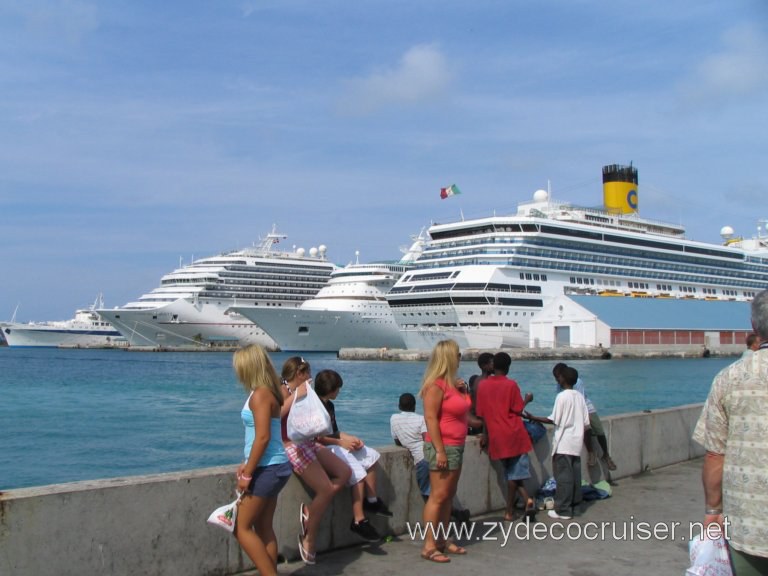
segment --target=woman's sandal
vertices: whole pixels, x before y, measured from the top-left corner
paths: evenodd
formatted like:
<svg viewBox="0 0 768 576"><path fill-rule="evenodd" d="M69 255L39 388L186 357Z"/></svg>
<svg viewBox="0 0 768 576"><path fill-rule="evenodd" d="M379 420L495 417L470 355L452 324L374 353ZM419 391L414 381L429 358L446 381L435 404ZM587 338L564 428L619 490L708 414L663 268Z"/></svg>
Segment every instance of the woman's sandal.
<svg viewBox="0 0 768 576"><path fill-rule="evenodd" d="M309 513L307 508L303 502L300 505L300 531L302 538L306 536L307 529L306 524L309 518Z"/></svg>
<svg viewBox="0 0 768 576"><path fill-rule="evenodd" d="M316 554L308 552L308 551L304 546L302 537L299 533L298 538L298 547L301 559L305 564L310 565L314 565L316 562Z"/></svg>
<svg viewBox="0 0 768 576"><path fill-rule="evenodd" d="M452 560L443 552L436 548L429 551L422 551L421 556L423 559L438 563L448 563Z"/></svg>
<svg viewBox="0 0 768 576"><path fill-rule="evenodd" d="M454 542L448 541L443 548L442 552L446 554L457 555L463 555L467 554L467 550L463 547L458 545Z"/></svg>

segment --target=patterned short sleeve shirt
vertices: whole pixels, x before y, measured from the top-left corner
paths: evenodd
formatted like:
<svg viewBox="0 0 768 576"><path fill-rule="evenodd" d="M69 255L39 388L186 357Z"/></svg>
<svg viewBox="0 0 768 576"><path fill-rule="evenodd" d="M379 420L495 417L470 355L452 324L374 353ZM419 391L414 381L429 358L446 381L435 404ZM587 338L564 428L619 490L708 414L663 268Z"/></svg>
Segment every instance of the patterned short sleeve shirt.
<svg viewBox="0 0 768 576"><path fill-rule="evenodd" d="M749 554L768 557L768 349L763 349L739 360L724 369L716 376L692 438L711 452L725 455L723 475L723 513L730 523L730 544L736 549Z"/></svg>

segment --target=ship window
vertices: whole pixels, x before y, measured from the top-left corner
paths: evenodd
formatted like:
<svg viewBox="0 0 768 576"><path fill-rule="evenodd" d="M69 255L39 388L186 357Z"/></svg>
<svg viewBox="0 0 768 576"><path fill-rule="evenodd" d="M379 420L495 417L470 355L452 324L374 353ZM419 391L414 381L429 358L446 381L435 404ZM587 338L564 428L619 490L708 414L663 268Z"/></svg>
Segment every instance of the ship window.
<svg viewBox="0 0 768 576"><path fill-rule="evenodd" d="M301 333L308 333L309 331L308 327L304 326L300 326L298 329L298 332Z"/></svg>

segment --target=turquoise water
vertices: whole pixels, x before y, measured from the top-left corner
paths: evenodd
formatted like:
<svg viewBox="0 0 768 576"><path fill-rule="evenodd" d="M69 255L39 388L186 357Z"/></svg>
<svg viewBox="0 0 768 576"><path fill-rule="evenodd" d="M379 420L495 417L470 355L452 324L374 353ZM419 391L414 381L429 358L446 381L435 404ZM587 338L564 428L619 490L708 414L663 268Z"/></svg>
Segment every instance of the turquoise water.
<svg viewBox="0 0 768 576"><path fill-rule="evenodd" d="M242 457L243 433L239 413L246 396L233 374L230 353L144 353L115 350L0 349L0 379L3 394L0 409L0 490L82 480L164 472L231 464ZM714 375L734 359L693 359L574 361L601 416L674 406L704 401ZM307 354L314 372L326 367L339 371L345 382L335 406L340 427L375 446L390 445L389 420L403 391L418 392L425 362L397 362L341 361L332 354ZM553 361L515 362L509 374L518 381L523 392L532 391L536 397L529 410L547 416L554 398ZM474 362L464 361L461 372L465 378L478 371ZM272 354L278 372L288 354Z"/></svg>

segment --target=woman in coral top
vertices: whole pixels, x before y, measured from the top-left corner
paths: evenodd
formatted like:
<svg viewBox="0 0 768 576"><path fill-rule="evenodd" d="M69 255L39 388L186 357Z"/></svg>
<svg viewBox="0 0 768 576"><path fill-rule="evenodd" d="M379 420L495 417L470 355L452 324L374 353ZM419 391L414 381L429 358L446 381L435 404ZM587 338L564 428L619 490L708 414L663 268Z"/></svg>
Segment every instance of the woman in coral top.
<svg viewBox="0 0 768 576"><path fill-rule="evenodd" d="M464 447L470 418L471 399L465 382L457 376L461 355L458 345L454 340L445 340L437 343L432 353L424 376L420 394L423 400L424 413L427 429L424 446L424 457L429 462L431 490L423 511L423 521L425 525L426 535L421 555L425 559L440 563L450 562L449 554L465 554L466 550L453 542L435 539L435 533L446 534L451 511L451 503L456 491L461 471Z"/></svg>

